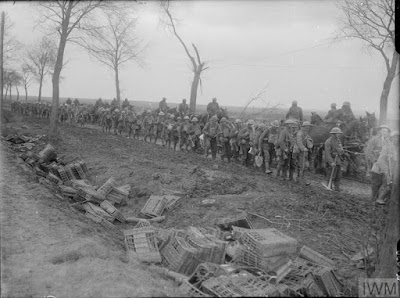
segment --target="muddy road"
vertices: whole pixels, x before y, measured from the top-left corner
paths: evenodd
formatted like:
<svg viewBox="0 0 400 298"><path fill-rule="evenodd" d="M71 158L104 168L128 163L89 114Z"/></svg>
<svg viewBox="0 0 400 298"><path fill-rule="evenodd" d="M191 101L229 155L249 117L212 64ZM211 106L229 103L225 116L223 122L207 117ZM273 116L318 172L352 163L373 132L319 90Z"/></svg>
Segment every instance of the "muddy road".
<svg viewBox="0 0 400 298"><path fill-rule="evenodd" d="M141 216L140 211L151 194L185 193L189 195L176 210L164 213L166 219L154 226L169 228L184 228L188 226L211 226L219 219L243 210L248 212L254 228L273 227L298 240L300 245L304 244L334 260L340 277L345 280L348 295L356 295L357 277L367 274L348 259L367 245L374 247L379 242L384 222L385 207L375 207L370 199L370 185L351 180L342 179L342 193L327 192L320 183L326 181L323 176L307 172L307 179L311 181L311 185L305 186L268 176L259 170L217 160L206 159L197 154L182 152L108 133L102 133L98 126L80 127L76 125L63 124L58 127L59 138L52 143L58 154L80 157L88 166L88 178L93 185L101 185L112 175L119 185L130 184L132 189L127 205L119 208L125 216ZM2 176L1 180L2 204L1 216L2 228L2 290L5 296L48 295L61 296L176 296L180 294L172 282L162 278L148 265L127 262L125 249L122 241L69 206L71 202L54 196L56 190L38 183L37 179L16 156L14 152L2 144ZM2 136L15 132L30 136L47 134L47 120L14 115L14 121L2 126ZM128 229L135 224L117 224L120 229ZM215 199L213 204L203 204L203 199ZM45 137L40 141L43 147L46 143Z"/></svg>

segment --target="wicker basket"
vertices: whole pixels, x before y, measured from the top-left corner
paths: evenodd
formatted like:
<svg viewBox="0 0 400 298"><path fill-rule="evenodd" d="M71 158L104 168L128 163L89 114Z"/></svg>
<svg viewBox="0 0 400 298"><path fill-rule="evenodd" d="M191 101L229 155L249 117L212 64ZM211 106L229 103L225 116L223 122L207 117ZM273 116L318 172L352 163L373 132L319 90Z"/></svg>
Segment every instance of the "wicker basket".
<svg viewBox="0 0 400 298"><path fill-rule="evenodd" d="M136 228L128 230L123 231L125 244L129 257L137 257L139 260L148 262L161 263L161 256L158 247L154 228L150 227L143 227L141 228Z"/></svg>
<svg viewBox="0 0 400 298"><path fill-rule="evenodd" d="M150 197L141 211L142 214L146 216L153 217L157 217L161 216L165 208L165 201L163 197L161 196L150 196Z"/></svg>

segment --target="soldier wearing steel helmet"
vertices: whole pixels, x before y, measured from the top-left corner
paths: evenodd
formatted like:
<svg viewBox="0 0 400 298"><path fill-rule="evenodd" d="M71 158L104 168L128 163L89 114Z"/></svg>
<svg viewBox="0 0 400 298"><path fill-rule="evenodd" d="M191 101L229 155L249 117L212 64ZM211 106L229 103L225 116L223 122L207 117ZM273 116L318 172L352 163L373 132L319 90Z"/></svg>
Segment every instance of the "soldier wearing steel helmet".
<svg viewBox="0 0 400 298"><path fill-rule="evenodd" d="M325 160L328 165L328 169L327 173L331 174L333 170L332 189L339 192L340 190L340 181L342 176L341 163L342 159L341 157L344 153L344 151L339 137L342 133L339 127L334 127L330 132L330 136L325 142Z"/></svg>
<svg viewBox="0 0 400 298"><path fill-rule="evenodd" d="M145 115L143 119L144 138L145 139L143 139L146 143L149 136L150 140L149 142L151 142L151 134L154 121L154 116L152 115L151 110L147 110Z"/></svg>
<svg viewBox="0 0 400 298"><path fill-rule="evenodd" d="M202 131L205 137L205 157L209 156L208 155L208 151L209 147L211 150L213 160L214 159L216 159L217 152L217 148L218 142L217 144L218 128L218 118L215 114L214 116L212 116L210 120L207 122Z"/></svg>
<svg viewBox="0 0 400 298"><path fill-rule="evenodd" d="M163 133L164 131L163 126L164 128L165 113L161 111L158 114L158 116L154 124L154 133L155 139L154 143L156 144L158 139L160 139L163 146Z"/></svg>
<svg viewBox="0 0 400 298"><path fill-rule="evenodd" d="M230 136L231 132L234 127L232 123L227 119L224 117L222 117L219 125L218 132L219 144L222 150L221 155L221 159L224 160L225 156L230 163L231 159L231 151Z"/></svg>
<svg viewBox="0 0 400 298"><path fill-rule="evenodd" d="M191 124L190 125L190 120L189 116L184 116L183 119L183 121L180 126L180 145L179 143L180 150L184 150L184 146L187 151L189 146L188 141L189 143L188 136L188 131Z"/></svg>
<svg viewBox="0 0 400 298"><path fill-rule="evenodd" d="M297 106L299 105L295 99L293 102L292 100L292 105L286 115L286 119L291 119L301 123L303 122L303 113L301 108Z"/></svg>
<svg viewBox="0 0 400 298"><path fill-rule="evenodd" d="M396 179L398 171L399 159L399 130L391 132L389 141L385 143L383 147L380 155L377 161L371 170L371 173L376 174L376 177L372 176L372 193L373 199L376 199L376 190L383 189L379 192L379 196L375 203L382 205L386 204L386 198L390 195L393 184L397 184L399 182Z"/></svg>
<svg viewBox="0 0 400 298"><path fill-rule="evenodd" d="M331 105L331 109L329 110L327 115L325 117L325 121L330 123L333 122L336 117L337 112L336 105L337 107L336 103L332 103Z"/></svg>
<svg viewBox="0 0 400 298"><path fill-rule="evenodd" d="M183 99L181 104L179 104L178 111L181 117L183 118L189 114L189 107L187 103L186 104L186 99Z"/></svg>
<svg viewBox="0 0 400 298"><path fill-rule="evenodd" d="M233 127L230 134L230 138L231 150L232 158L236 161L238 161L240 154L240 146L238 136L239 131L242 129L242 120L240 119L236 119L234 122Z"/></svg>
<svg viewBox="0 0 400 298"><path fill-rule="evenodd" d="M159 111L161 111L165 113L167 112L168 108L166 101L167 100L164 96L161 101L159 103Z"/></svg>
<svg viewBox="0 0 400 298"><path fill-rule="evenodd" d="M274 120L274 121L270 123L270 127L265 129L261 134L258 139L258 149L262 152L264 159L265 169L265 173L269 174L272 173L271 169L271 165L273 158L275 154L275 143L278 137L278 132L279 124L278 120Z"/></svg>
<svg viewBox="0 0 400 298"><path fill-rule="evenodd" d="M297 178L298 182L304 182L307 186L309 183L304 180L304 169L305 171L307 161L313 147L313 139L309 136L308 132L312 124L308 121L304 121L300 130L296 134L296 140L295 145L293 149L292 157L296 162L296 168Z"/></svg>
<svg viewBox="0 0 400 298"><path fill-rule="evenodd" d="M201 134L201 130L200 126L198 122L198 118L197 117L193 117L190 124L188 128L188 145L189 145L187 149L193 151L195 151L199 149L199 145L200 141L199 138Z"/></svg>
<svg viewBox="0 0 400 298"><path fill-rule="evenodd" d="M255 122L252 120L248 120L245 127L240 130L238 134L238 137L241 149L242 155L242 165L243 165L247 167L251 165L252 154L248 153L253 146L255 139L254 140L255 130Z"/></svg>
<svg viewBox="0 0 400 298"><path fill-rule="evenodd" d="M348 123L356 119L352 111L350 102L346 101L344 102L343 103L342 108L338 110L335 116L336 119L343 122Z"/></svg>
<svg viewBox="0 0 400 298"><path fill-rule="evenodd" d="M277 177L282 169L282 177L285 181L287 178L287 172L289 169L289 180L293 180L293 174L295 170L295 164L292 158L292 152L295 141L294 137L295 127L297 126L297 122L293 120L289 119L284 122L284 129L280 133L277 142L277 148L280 149L281 156L280 161L277 168Z"/></svg>
<svg viewBox="0 0 400 298"><path fill-rule="evenodd" d="M181 139L181 133L182 117L178 116L177 118L176 116L176 121L174 125L173 124L172 135L172 140L171 142L173 146L173 148L175 151L178 146L178 148L180 147Z"/></svg>

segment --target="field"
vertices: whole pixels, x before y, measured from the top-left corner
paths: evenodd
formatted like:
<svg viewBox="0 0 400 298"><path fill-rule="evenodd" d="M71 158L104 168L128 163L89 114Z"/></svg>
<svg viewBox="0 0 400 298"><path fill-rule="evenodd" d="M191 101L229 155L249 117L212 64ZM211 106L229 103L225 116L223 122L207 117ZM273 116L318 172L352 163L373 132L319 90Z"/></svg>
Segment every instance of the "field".
<svg viewBox="0 0 400 298"><path fill-rule="evenodd" d="M188 194L188 198L175 210L166 214L166 219L155 226L170 228L184 228L190 226L212 226L219 218L233 214L239 210L248 212L254 228L274 227L299 241L299 247L304 244L335 261L339 276L345 284L345 295L357 296L357 278L368 273L349 259L368 245L374 248L372 259L373 266L387 211L385 207L374 207L370 197L370 185L347 179L342 179L342 192L335 193L325 190L321 184L326 177L309 172L305 175L312 185L306 186L268 176L259 170L217 160L205 159L200 155L170 150L160 146L107 133L102 133L98 126L89 125L83 128L76 125L63 124L58 126L59 137L52 144L60 155L79 156L89 167L89 180L95 185L101 185L112 175L120 185L130 184L132 189L127 205L119 208L125 216L140 216L140 211L151 194L167 194L175 191ZM123 242L114 235L71 208L69 201L55 196L55 189L37 183L37 179L16 156L14 152L2 143L1 149L2 169L7 169L1 177L2 201L1 219L2 229L2 297L52 295L56 297L69 297L174 296L181 295L172 282L159 276L154 267L127 261ZM47 134L48 120L14 114L11 122L2 124L2 137L14 132L30 136ZM215 199L215 205L202 205L203 199ZM133 224L117 224L121 230L131 228ZM46 136L41 142L42 148L47 142Z"/></svg>

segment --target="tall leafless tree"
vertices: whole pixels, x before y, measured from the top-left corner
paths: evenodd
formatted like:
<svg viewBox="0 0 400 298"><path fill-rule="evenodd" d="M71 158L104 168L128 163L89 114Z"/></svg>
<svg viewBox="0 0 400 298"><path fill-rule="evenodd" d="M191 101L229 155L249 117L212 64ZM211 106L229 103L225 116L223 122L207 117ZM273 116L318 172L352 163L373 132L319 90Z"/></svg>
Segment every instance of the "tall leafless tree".
<svg viewBox="0 0 400 298"><path fill-rule="evenodd" d="M387 106L388 98L393 80L396 75L396 69L398 65L399 55L395 50L394 44L395 38L394 28L395 20L395 9L394 0L341 0L336 3L342 13L340 20L340 31L337 37L339 40L351 38L362 40L368 48L377 51L383 57L387 72L380 98L380 115L379 124L385 124L387 116Z"/></svg>
<svg viewBox="0 0 400 298"><path fill-rule="evenodd" d="M191 85L190 98L190 108L194 113L196 109L197 92L199 85L199 83L201 87L201 75L205 70L209 68L204 61L201 60L198 49L193 42L192 46L194 50L196 58L189 51L188 47L177 32L174 19L171 12L170 7L170 0L160 2L168 20L168 23L164 22L172 28L173 33L183 47L192 64L193 80Z"/></svg>
<svg viewBox="0 0 400 298"><path fill-rule="evenodd" d="M22 72L22 84L24 88L25 92L25 99L27 102L28 98L28 89L31 84L33 80L33 76L28 66L24 64L21 68Z"/></svg>
<svg viewBox="0 0 400 298"><path fill-rule="evenodd" d="M107 66L114 71L115 80L116 96L117 101L121 107L120 75L120 69L126 64L132 61L141 64L142 62L141 53L143 53L144 48L138 38L134 37L134 30L136 26L136 19L131 17L130 13L123 13L107 12L104 14L106 26L89 31L85 31L85 35L76 43L87 49L91 56L101 63Z"/></svg>
<svg viewBox="0 0 400 298"><path fill-rule="evenodd" d="M38 3L38 13L40 17L37 25L47 28L52 32L58 33L58 42L57 55L52 78L53 91L52 92L52 108L50 120L50 125L49 136L52 138L56 136L60 90L59 86L61 73L63 66L65 48L68 42L81 32L87 30L91 30L96 27L95 12L99 10L108 8L112 9L114 5L111 1L66 1L43 1Z"/></svg>
<svg viewBox="0 0 400 298"><path fill-rule="evenodd" d="M28 46L26 49L25 65L29 70L39 84L38 99L39 103L41 100L42 86L45 78L50 72L54 67L55 62L56 58L56 45L53 40L45 36L39 41L39 42L33 45Z"/></svg>

